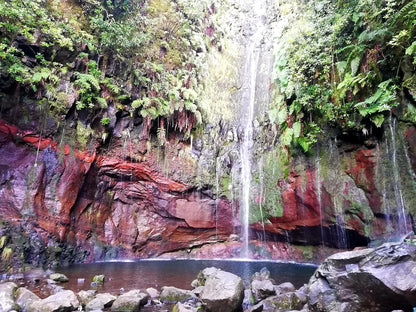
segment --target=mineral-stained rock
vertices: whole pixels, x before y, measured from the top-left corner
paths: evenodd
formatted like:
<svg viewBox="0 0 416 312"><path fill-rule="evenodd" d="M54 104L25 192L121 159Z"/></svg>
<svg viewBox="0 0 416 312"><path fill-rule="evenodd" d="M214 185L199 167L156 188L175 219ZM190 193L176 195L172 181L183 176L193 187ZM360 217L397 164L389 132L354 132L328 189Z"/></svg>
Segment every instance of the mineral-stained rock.
<svg viewBox="0 0 416 312"><path fill-rule="evenodd" d="M402 309L407 311L416 305L416 246L405 243L399 244L385 244L375 249L368 249L339 253L329 257L323 262L309 282L309 304L312 311L328 311L355 312L368 310L381 312Z"/></svg>
<svg viewBox="0 0 416 312"><path fill-rule="evenodd" d="M234 274L213 268L208 268L203 271L203 276L206 277L204 287L200 295L200 298L208 311L215 312L227 312L236 311L241 308L244 294L244 287L242 279Z"/></svg>

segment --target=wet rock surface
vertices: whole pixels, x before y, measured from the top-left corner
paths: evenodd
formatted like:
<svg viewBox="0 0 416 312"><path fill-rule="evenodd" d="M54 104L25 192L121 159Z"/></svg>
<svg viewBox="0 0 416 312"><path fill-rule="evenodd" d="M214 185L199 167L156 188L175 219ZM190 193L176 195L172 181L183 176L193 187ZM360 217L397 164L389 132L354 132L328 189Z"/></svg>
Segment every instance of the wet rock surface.
<svg viewBox="0 0 416 312"><path fill-rule="evenodd" d="M200 294L200 298L207 310L212 312L216 311L220 312L231 311L236 311L240 309L243 299L244 286L241 278L231 273L213 268L209 268L202 271L199 278L200 284L204 287Z"/></svg>
<svg viewBox="0 0 416 312"><path fill-rule="evenodd" d="M14 300L14 293L17 288L16 284L12 282L10 282L6 283L0 284L0 310L5 312L14 310L18 308L18 307Z"/></svg>
<svg viewBox="0 0 416 312"><path fill-rule="evenodd" d="M66 312L73 311L77 310L80 305L79 301L77 297L73 291L69 290L65 290L59 292L44 299L30 303L27 308L27 311L34 312Z"/></svg>
<svg viewBox="0 0 416 312"><path fill-rule="evenodd" d="M294 302L294 292L286 287L281 287L280 297L264 295L264 299L254 307L250 299L247 304L242 304L244 292L251 298L253 294L250 287L244 291L243 279L233 274L214 267L203 269L192 283L192 289L182 289L167 286L161 287L160 293L155 289L150 289L153 294L152 298L146 290L134 289L125 292L122 288L118 294L101 293L96 290L81 291L76 294L70 290L61 290L42 299L25 287L17 288L17 284L10 282L0 283L0 298L8 298L8 306L1 310L5 312L22 309L23 311L34 312L101 311L127 312L146 311L177 311L188 312L203 311L212 312L251 311L263 309L263 311L288 311L289 305L293 311L295 306L289 304L280 306L279 310L270 310L269 308L276 305L279 300L288 297ZM260 276L265 277L269 272L264 268L262 271L253 275L252 280L258 280ZM279 286L273 284L272 288L276 290Z"/></svg>
<svg viewBox="0 0 416 312"><path fill-rule="evenodd" d="M147 158L133 161L121 155L123 149L120 141L114 141L114 150L98 155L96 151L90 152L74 150L67 145L59 146L54 140L42 138L27 130L22 130L1 120L0 125L0 162L2 187L0 191L0 210L2 218L13 221L21 233L28 233L27 237L13 241L8 239L14 250L23 248L26 261L34 265L90 261L125 256L133 258L166 255L184 255L197 258L224 257L240 257L241 245L238 239L228 240L230 236L239 232L238 206L224 196L217 197L208 189L195 190L194 181L184 177L196 169L196 162L178 158L172 172L165 174L157 160L157 153L148 153ZM285 243L298 243L341 248L350 248L368 245L368 231L375 237L382 234L389 225L380 210L381 182L375 179L381 174L376 161L384 155L382 151L355 146L341 155L336 153L338 159L322 159L319 168L306 159L304 164L297 164L289 173L288 180L276 181L274 192L283 206L282 216L270 216L265 224L258 222L251 225L253 239L260 235L266 236L267 241L261 248L263 253L253 252L253 257L264 257L302 260L303 255ZM187 147L180 143L172 143L169 153L177 154ZM341 206L345 217L341 223L337 211ZM340 162L346 166L333 168L331 164ZM318 261L323 258L318 251L314 252ZM2 236L13 237L3 229ZM11 262L19 261L16 252ZM39 149L35 154L32 148L39 145ZM324 257L333 252L328 250ZM174 174L181 171L184 175Z"/></svg>
<svg viewBox="0 0 416 312"><path fill-rule="evenodd" d="M291 282L277 282L270 278L270 274L266 268L254 274L244 287L242 278L212 266L201 271L193 282L190 289L182 289L166 286L161 288L160 296L157 289L151 289L152 297L146 290L134 289L126 291L122 288L118 294L100 293L95 290L81 291L77 294L70 290L61 290L42 299L26 288L19 287L13 282L0 282L1 311L23 310L31 312L46 311L97 311L101 310L116 311L205 311L209 312L234 311L256 312L263 311L269 312L310 311L343 311L347 312L370 311L379 312L402 311L410 311L416 304L416 246L409 243L388 243L379 247L340 253L328 257L315 272L308 284L296 289Z"/></svg>
<svg viewBox="0 0 416 312"><path fill-rule="evenodd" d="M369 310L374 311L409 310L416 305L416 261L416 246L406 243L399 244L385 244L377 248L360 250L335 254L324 261L311 279L309 285L309 304L312 311L358 311Z"/></svg>

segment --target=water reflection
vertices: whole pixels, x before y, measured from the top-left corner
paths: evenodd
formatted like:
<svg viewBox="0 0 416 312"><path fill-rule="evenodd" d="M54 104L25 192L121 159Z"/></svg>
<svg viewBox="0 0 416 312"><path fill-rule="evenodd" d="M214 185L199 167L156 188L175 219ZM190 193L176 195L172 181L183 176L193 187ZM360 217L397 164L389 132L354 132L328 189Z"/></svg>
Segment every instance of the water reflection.
<svg viewBox="0 0 416 312"><path fill-rule="evenodd" d="M277 284L290 281L298 288L307 283L317 266L303 264L266 261L251 261L217 260L141 260L136 262L107 262L75 265L59 270L59 272L63 273L69 277L70 282L65 284L65 288L77 291L90 289L92 280L95 275L105 274L105 284L98 289L101 292L118 293L122 287L126 291L133 289L144 289L149 287L153 287L159 289L163 286L173 286L186 289L191 289L191 283L197 276L199 272L205 268L214 266L235 274L243 278L247 286L251 277L255 272L259 272L264 267L270 271L270 277L274 279ZM83 284L77 282L82 279L86 280Z"/></svg>

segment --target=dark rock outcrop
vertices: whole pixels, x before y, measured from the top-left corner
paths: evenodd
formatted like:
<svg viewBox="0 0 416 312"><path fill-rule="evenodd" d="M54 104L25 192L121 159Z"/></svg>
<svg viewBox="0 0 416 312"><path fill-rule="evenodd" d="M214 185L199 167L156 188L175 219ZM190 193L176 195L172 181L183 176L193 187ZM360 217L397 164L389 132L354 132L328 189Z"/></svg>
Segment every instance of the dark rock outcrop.
<svg viewBox="0 0 416 312"><path fill-rule="evenodd" d="M383 311L401 310L408 311L416 305L416 246L406 243L399 244L385 244L375 249L368 249L339 253L329 257L323 262L309 282L309 306L312 311L346 311L350 312L359 311Z"/></svg>

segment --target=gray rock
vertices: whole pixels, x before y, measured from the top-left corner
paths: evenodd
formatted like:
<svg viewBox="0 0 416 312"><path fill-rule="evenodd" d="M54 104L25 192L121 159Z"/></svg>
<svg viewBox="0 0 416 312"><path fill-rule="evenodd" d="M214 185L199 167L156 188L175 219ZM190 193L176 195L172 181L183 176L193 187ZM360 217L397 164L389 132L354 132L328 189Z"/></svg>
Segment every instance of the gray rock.
<svg viewBox="0 0 416 312"><path fill-rule="evenodd" d="M202 291L204 287L203 286L199 286L193 289L193 293L197 296L199 296Z"/></svg>
<svg viewBox="0 0 416 312"><path fill-rule="evenodd" d="M80 303L84 308L90 301L94 299L96 294L96 290L92 290L84 291L86 290L81 290L81 291L77 293Z"/></svg>
<svg viewBox="0 0 416 312"><path fill-rule="evenodd" d="M182 302L190 298L195 297L194 293L192 291L188 290L181 289L174 287L164 286L166 287L162 287L162 290L160 296L160 300L165 303L171 303Z"/></svg>
<svg viewBox="0 0 416 312"><path fill-rule="evenodd" d="M11 282L7 282L5 283L1 283L0 286L0 311L5 312L6 312L14 310L18 310L19 308L15 302L14 299L14 293L15 291L18 287L15 283Z"/></svg>
<svg viewBox="0 0 416 312"><path fill-rule="evenodd" d="M329 257L321 264L309 282L309 304L311 311L330 311L351 312L369 310L381 311L402 310L407 311L412 309L416 304L416 246L405 243L399 244L385 244L375 249L369 249L339 253Z"/></svg>
<svg viewBox="0 0 416 312"><path fill-rule="evenodd" d="M193 306L189 304L185 303L178 302L173 308L172 312L195 312L199 311L198 307Z"/></svg>
<svg viewBox="0 0 416 312"><path fill-rule="evenodd" d="M244 286L241 278L231 273L214 268L209 268L204 270L202 274L205 278L205 283L204 288L200 294L200 298L208 311L217 312L229 312L241 309L244 293Z"/></svg>
<svg viewBox="0 0 416 312"><path fill-rule="evenodd" d="M132 312L139 311L140 307L141 306L146 304L150 297L148 293L143 292L139 290L131 290L119 296L113 303L111 307L111 311L118 312Z"/></svg>
<svg viewBox="0 0 416 312"><path fill-rule="evenodd" d="M53 273L51 274L50 274L49 278L54 281L57 282L68 282L68 277L63 274L59 273Z"/></svg>
<svg viewBox="0 0 416 312"><path fill-rule="evenodd" d="M78 300L74 292L70 290L65 290L48 297L39 301L35 301L29 304L27 308L27 312L67 312L76 310L80 305Z"/></svg>
<svg viewBox="0 0 416 312"><path fill-rule="evenodd" d="M158 298L160 296L160 292L157 289L153 288L147 288L146 291L152 299L154 298Z"/></svg>
<svg viewBox="0 0 416 312"><path fill-rule="evenodd" d="M90 311L95 310L102 309L110 307L116 299L117 297L108 293L104 293L102 294L97 294L95 298L88 302L85 307L86 311Z"/></svg>
<svg viewBox="0 0 416 312"><path fill-rule="evenodd" d="M31 303L42 300L38 296L29 290L23 287L19 287L21 288L18 288L15 294L16 300L16 302L23 311L24 311L28 308Z"/></svg>
<svg viewBox="0 0 416 312"><path fill-rule="evenodd" d="M276 293L284 293L293 292L297 289L295 287L292 283L288 282L287 282L280 284L276 286L275 285L275 289Z"/></svg>
<svg viewBox="0 0 416 312"><path fill-rule="evenodd" d="M270 296L272 296L276 294L275 287L271 281L267 279L265 280L258 280L256 279L251 282L251 289L256 302L257 302Z"/></svg>
<svg viewBox="0 0 416 312"><path fill-rule="evenodd" d="M242 305L244 309L251 307L255 301L252 291L249 289L245 289L244 291L244 295Z"/></svg>
<svg viewBox="0 0 416 312"><path fill-rule="evenodd" d="M260 271L253 274L252 279L253 280L269 280L270 278L270 272L267 268L263 267Z"/></svg>
<svg viewBox="0 0 416 312"><path fill-rule="evenodd" d="M248 312L260 312L264 311L263 303L259 302L261 303L259 303L255 305L254 305L248 309Z"/></svg>
<svg viewBox="0 0 416 312"><path fill-rule="evenodd" d="M303 304L303 305L307 304L308 294L308 290L307 285L302 286L302 287L295 291L295 293L299 300L299 302Z"/></svg>
<svg viewBox="0 0 416 312"><path fill-rule="evenodd" d="M282 310L286 311L293 310L300 310L304 306L304 302L297 296L296 292L287 293L279 294L278 295L267 298L260 302L263 304L263 311L278 311Z"/></svg>

